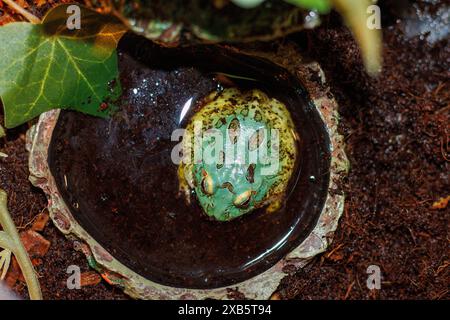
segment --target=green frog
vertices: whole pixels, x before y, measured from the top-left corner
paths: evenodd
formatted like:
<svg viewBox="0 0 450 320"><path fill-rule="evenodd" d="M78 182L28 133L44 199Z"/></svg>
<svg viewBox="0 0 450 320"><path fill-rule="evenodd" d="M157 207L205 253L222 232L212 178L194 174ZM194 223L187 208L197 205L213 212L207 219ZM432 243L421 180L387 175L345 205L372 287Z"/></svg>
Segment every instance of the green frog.
<svg viewBox="0 0 450 320"><path fill-rule="evenodd" d="M236 88L228 88L220 92L213 92L205 99L201 108L188 122L182 144L183 161L180 163L178 173L181 192L189 203L194 193L206 215L220 221L228 221L265 206L267 212L275 212L283 205L287 188L295 167L298 154L297 145L298 136L290 114L283 103L274 98L269 98L265 93L258 89L242 91Z"/></svg>

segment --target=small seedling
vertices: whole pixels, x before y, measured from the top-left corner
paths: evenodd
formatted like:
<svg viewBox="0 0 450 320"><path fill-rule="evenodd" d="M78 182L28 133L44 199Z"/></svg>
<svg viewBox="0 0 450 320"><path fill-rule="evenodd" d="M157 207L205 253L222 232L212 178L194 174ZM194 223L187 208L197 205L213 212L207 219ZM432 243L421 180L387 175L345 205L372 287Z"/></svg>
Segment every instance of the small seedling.
<svg viewBox="0 0 450 320"><path fill-rule="evenodd" d="M10 262L11 254L15 256L20 267L28 287L29 296L33 300L41 300L42 296L40 286L34 269L27 252L22 243L15 225L11 217L7 208L7 197L6 192L0 189L0 224L4 230L0 232L0 247L4 249L0 253L0 279L3 279L6 275L7 270Z"/></svg>

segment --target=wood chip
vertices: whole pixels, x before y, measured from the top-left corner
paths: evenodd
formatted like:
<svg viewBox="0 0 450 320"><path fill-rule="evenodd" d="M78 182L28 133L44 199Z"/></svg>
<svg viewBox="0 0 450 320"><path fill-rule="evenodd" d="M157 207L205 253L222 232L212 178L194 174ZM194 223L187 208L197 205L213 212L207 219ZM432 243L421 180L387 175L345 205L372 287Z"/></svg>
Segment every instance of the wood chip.
<svg viewBox="0 0 450 320"><path fill-rule="evenodd" d="M37 7L40 7L47 3L47 0L36 0L35 3Z"/></svg>
<svg viewBox="0 0 450 320"><path fill-rule="evenodd" d="M26 230L28 231L21 232L20 235L21 240L31 259L43 257L48 251L51 243L47 240L40 234L33 230Z"/></svg>
<svg viewBox="0 0 450 320"><path fill-rule="evenodd" d="M39 214L38 215L32 225L31 229L35 231L43 231L49 219L49 215L47 210L45 210Z"/></svg>
<svg viewBox="0 0 450 320"><path fill-rule="evenodd" d="M89 272L85 272L81 273L81 277L80 282L81 287L90 286L96 285L100 283L102 279L100 275L97 272L93 271L87 271Z"/></svg>
<svg viewBox="0 0 450 320"><path fill-rule="evenodd" d="M13 288L18 280L24 282L24 280L19 266L14 256L13 256L11 260L11 264L9 269L4 280L6 284L9 288Z"/></svg>
<svg viewBox="0 0 450 320"><path fill-rule="evenodd" d="M450 194L449 196L441 198L437 201L433 203L431 209L436 210L445 209L447 207L450 200Z"/></svg>

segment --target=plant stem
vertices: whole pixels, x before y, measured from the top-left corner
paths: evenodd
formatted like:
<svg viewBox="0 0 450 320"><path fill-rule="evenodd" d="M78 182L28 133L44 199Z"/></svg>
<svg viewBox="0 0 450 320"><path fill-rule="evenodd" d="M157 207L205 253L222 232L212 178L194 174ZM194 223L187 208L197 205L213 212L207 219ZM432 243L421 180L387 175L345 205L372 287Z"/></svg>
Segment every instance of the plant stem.
<svg viewBox="0 0 450 320"><path fill-rule="evenodd" d="M374 75L378 74L380 72L382 63L382 36L381 31L376 29L370 30L367 26L367 17L366 10L373 2L369 0L332 0L336 10L344 17L344 19L349 26L354 35L356 40L360 46L365 66L369 74Z"/></svg>
<svg viewBox="0 0 450 320"><path fill-rule="evenodd" d="M7 207L7 197L6 192L0 189L0 223L4 231L0 235L0 246L4 241L5 247L10 246L9 250L14 254L25 278L28 288L30 299L35 300L41 300L42 296L40 286L35 273L34 269L27 252L24 247L21 241L15 225L10 216Z"/></svg>
<svg viewBox="0 0 450 320"><path fill-rule="evenodd" d="M0 248L6 249L10 251L12 251L13 246L11 242L10 238L5 231L0 231Z"/></svg>
<svg viewBox="0 0 450 320"><path fill-rule="evenodd" d="M13 9L24 17L30 22L34 24L38 24L42 21L40 19L22 7L16 3L12 0L3 0L3 2L4 2Z"/></svg>

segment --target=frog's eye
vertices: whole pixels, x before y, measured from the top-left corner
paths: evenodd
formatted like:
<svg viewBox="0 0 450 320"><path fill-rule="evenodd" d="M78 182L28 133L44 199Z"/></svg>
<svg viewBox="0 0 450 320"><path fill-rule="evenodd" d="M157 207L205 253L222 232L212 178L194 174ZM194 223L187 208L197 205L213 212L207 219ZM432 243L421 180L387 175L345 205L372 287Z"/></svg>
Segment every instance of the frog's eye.
<svg viewBox="0 0 450 320"><path fill-rule="evenodd" d="M204 194L211 195L214 193L214 185L212 177L204 170L202 170L202 175L203 177L201 183L201 190L202 190Z"/></svg>
<svg viewBox="0 0 450 320"><path fill-rule="evenodd" d="M265 134L263 129L259 129L254 133L252 134L250 138L248 143L248 147L249 151L253 151L257 149L262 143L264 139L264 136Z"/></svg>
<svg viewBox="0 0 450 320"><path fill-rule="evenodd" d="M248 190L238 195L233 202L235 206L240 208L244 208L248 207L249 204L253 193L251 190Z"/></svg>
<svg viewBox="0 0 450 320"><path fill-rule="evenodd" d="M230 123L228 128L229 130L229 138L232 144L233 144L237 143L240 133L240 124L238 119L236 118L234 118Z"/></svg>

